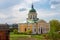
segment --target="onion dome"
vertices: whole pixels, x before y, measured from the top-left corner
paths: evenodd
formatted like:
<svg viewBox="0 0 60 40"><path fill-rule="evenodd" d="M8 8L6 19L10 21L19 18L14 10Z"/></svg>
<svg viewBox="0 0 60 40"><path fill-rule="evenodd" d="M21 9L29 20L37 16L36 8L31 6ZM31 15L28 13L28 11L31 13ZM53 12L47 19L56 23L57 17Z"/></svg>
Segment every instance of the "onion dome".
<svg viewBox="0 0 60 40"><path fill-rule="evenodd" d="M33 3L31 9L29 12L36 12L36 11L33 6Z"/></svg>

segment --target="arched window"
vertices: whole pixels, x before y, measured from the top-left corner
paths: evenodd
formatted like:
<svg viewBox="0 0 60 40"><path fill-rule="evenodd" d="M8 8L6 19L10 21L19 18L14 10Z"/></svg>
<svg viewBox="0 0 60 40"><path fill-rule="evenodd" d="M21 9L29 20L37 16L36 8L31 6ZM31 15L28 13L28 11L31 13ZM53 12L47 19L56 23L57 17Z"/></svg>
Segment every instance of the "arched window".
<svg viewBox="0 0 60 40"><path fill-rule="evenodd" d="M33 30L36 32L36 29Z"/></svg>
<svg viewBox="0 0 60 40"><path fill-rule="evenodd" d="M25 27L25 31L26 33L26 29Z"/></svg>
<svg viewBox="0 0 60 40"><path fill-rule="evenodd" d="M29 18L31 19L33 17L30 16Z"/></svg>
<svg viewBox="0 0 60 40"><path fill-rule="evenodd" d="M41 26L41 35L43 33L42 28Z"/></svg>
<svg viewBox="0 0 60 40"><path fill-rule="evenodd" d="M39 31L40 33L40 29L39 27Z"/></svg>

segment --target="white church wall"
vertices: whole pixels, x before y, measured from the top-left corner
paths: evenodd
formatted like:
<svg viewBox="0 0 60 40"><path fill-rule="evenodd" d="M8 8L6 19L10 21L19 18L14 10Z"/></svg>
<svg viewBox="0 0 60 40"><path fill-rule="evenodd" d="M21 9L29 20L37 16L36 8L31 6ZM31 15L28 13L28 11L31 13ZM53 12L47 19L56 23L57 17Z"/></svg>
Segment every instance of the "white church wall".
<svg viewBox="0 0 60 40"><path fill-rule="evenodd" d="M18 24L18 32L20 32L20 24Z"/></svg>
<svg viewBox="0 0 60 40"><path fill-rule="evenodd" d="M33 25L32 30L32 34L36 34L36 27L37 26Z"/></svg>
<svg viewBox="0 0 60 40"><path fill-rule="evenodd" d="M42 28L38 27L38 34L41 34L41 29Z"/></svg>

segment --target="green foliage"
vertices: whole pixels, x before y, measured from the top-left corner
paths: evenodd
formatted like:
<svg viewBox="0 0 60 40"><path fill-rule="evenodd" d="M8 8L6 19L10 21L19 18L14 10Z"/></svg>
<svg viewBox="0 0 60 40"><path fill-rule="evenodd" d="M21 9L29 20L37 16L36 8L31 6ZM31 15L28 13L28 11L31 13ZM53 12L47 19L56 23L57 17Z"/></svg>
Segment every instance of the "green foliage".
<svg viewBox="0 0 60 40"><path fill-rule="evenodd" d="M48 34L48 38L54 40L59 40L60 38L60 34L59 34L55 32L56 33L51 32Z"/></svg>
<svg viewBox="0 0 60 40"><path fill-rule="evenodd" d="M31 30L27 30L26 32L27 34L31 34L33 32Z"/></svg>
<svg viewBox="0 0 60 40"><path fill-rule="evenodd" d="M53 32L60 31L60 22L57 20L51 20L50 23L50 28L51 32Z"/></svg>
<svg viewBox="0 0 60 40"><path fill-rule="evenodd" d="M11 27L10 32L13 32L13 29Z"/></svg>
<svg viewBox="0 0 60 40"><path fill-rule="evenodd" d="M14 29L13 32L14 34L18 34L18 30L16 29Z"/></svg>
<svg viewBox="0 0 60 40"><path fill-rule="evenodd" d="M23 33L18 33L22 35L27 35L27 33L25 32L21 32Z"/></svg>
<svg viewBox="0 0 60 40"><path fill-rule="evenodd" d="M60 22L57 20L51 20L50 23L50 31L48 35L48 38L53 40L57 40L60 39L60 35L56 32L60 31Z"/></svg>

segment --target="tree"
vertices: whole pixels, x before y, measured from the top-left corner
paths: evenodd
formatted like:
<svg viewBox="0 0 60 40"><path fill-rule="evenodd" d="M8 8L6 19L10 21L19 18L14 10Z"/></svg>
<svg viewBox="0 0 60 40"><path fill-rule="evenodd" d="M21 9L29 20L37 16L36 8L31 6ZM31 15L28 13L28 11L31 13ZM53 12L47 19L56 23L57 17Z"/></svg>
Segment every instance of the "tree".
<svg viewBox="0 0 60 40"><path fill-rule="evenodd" d="M60 29L60 22L57 20L51 20L50 23L50 31L49 35L48 35L50 39L54 40L58 40L60 37L58 33L57 33Z"/></svg>
<svg viewBox="0 0 60 40"><path fill-rule="evenodd" d="M51 20L50 23L50 27L51 31L55 32L59 30L60 26L60 22L57 20Z"/></svg>

